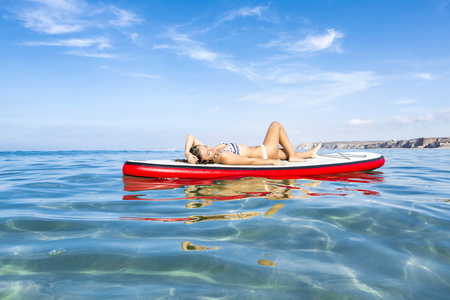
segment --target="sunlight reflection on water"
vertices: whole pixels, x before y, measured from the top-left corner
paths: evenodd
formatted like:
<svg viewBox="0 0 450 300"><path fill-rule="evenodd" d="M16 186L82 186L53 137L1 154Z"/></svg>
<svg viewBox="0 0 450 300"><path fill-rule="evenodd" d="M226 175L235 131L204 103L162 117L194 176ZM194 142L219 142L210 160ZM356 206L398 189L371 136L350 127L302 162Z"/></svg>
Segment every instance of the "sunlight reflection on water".
<svg viewBox="0 0 450 300"><path fill-rule="evenodd" d="M172 180L146 179L122 176L120 169L125 160L149 157L160 159L180 158L181 152L87 151L41 152L2 152L0 193L3 213L0 219L0 235L3 247L0 251L0 297L23 298L61 297L78 298L100 297L105 298L139 297L148 298L179 298L220 297L224 299L280 297L284 299L311 298L353 298L376 299L445 298L450 292L450 245L449 180L450 150L379 150L386 158L386 165L378 171L280 180L255 178L207 180Z"/></svg>

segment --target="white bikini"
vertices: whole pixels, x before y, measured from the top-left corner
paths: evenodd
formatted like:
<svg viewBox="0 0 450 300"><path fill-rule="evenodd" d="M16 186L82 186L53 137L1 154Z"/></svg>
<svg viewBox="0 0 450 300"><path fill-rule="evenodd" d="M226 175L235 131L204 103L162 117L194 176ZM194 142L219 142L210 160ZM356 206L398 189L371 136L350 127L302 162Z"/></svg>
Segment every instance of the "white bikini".
<svg viewBox="0 0 450 300"><path fill-rule="evenodd" d="M261 146L263 150L263 159L268 159L265 147L262 143Z"/></svg>

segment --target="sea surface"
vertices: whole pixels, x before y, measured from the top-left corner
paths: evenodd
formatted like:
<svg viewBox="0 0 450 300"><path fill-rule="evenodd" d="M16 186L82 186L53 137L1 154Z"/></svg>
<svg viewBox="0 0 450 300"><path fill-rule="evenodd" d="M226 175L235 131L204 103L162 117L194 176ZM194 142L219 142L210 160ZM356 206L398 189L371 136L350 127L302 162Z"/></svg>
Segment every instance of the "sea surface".
<svg viewBox="0 0 450 300"><path fill-rule="evenodd" d="M122 165L127 160L184 158L181 151L73 151L51 152L0 152L0 299L450 299L450 150L428 149L382 149L370 151L384 154L387 163L376 171L280 180L261 178L250 178L214 180L172 180L146 179L122 176Z"/></svg>

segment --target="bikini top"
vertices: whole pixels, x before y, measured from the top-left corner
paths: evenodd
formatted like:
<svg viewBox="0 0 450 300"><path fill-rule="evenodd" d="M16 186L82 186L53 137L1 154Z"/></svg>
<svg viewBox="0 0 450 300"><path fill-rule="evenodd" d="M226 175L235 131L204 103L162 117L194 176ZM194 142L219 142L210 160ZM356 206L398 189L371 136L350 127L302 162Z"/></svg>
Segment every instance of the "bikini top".
<svg viewBox="0 0 450 300"><path fill-rule="evenodd" d="M240 149L238 144L236 143L222 143L220 144L224 144L228 146L229 147L225 149L218 152L213 159L213 160L220 154L226 151L232 152L233 153L237 155L240 155Z"/></svg>

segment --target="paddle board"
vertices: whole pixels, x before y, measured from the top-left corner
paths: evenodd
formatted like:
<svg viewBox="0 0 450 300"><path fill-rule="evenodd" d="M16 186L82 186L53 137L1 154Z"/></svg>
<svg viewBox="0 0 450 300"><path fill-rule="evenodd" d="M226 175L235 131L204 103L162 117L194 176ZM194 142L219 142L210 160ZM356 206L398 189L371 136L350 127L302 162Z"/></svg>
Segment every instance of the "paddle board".
<svg viewBox="0 0 450 300"><path fill-rule="evenodd" d="M210 179L215 178L236 177L234 178L245 177L288 178L300 176L336 174L352 172L372 170L383 166L385 161L384 157L380 154L363 152L349 152L347 153L336 153L319 155L314 159L309 159L305 162L290 162L286 161L284 166L272 165L252 165L192 164L185 162L179 162L172 160L147 160L141 161L131 160L124 163L123 170L124 175L140 177L161 178L206 178Z"/></svg>

